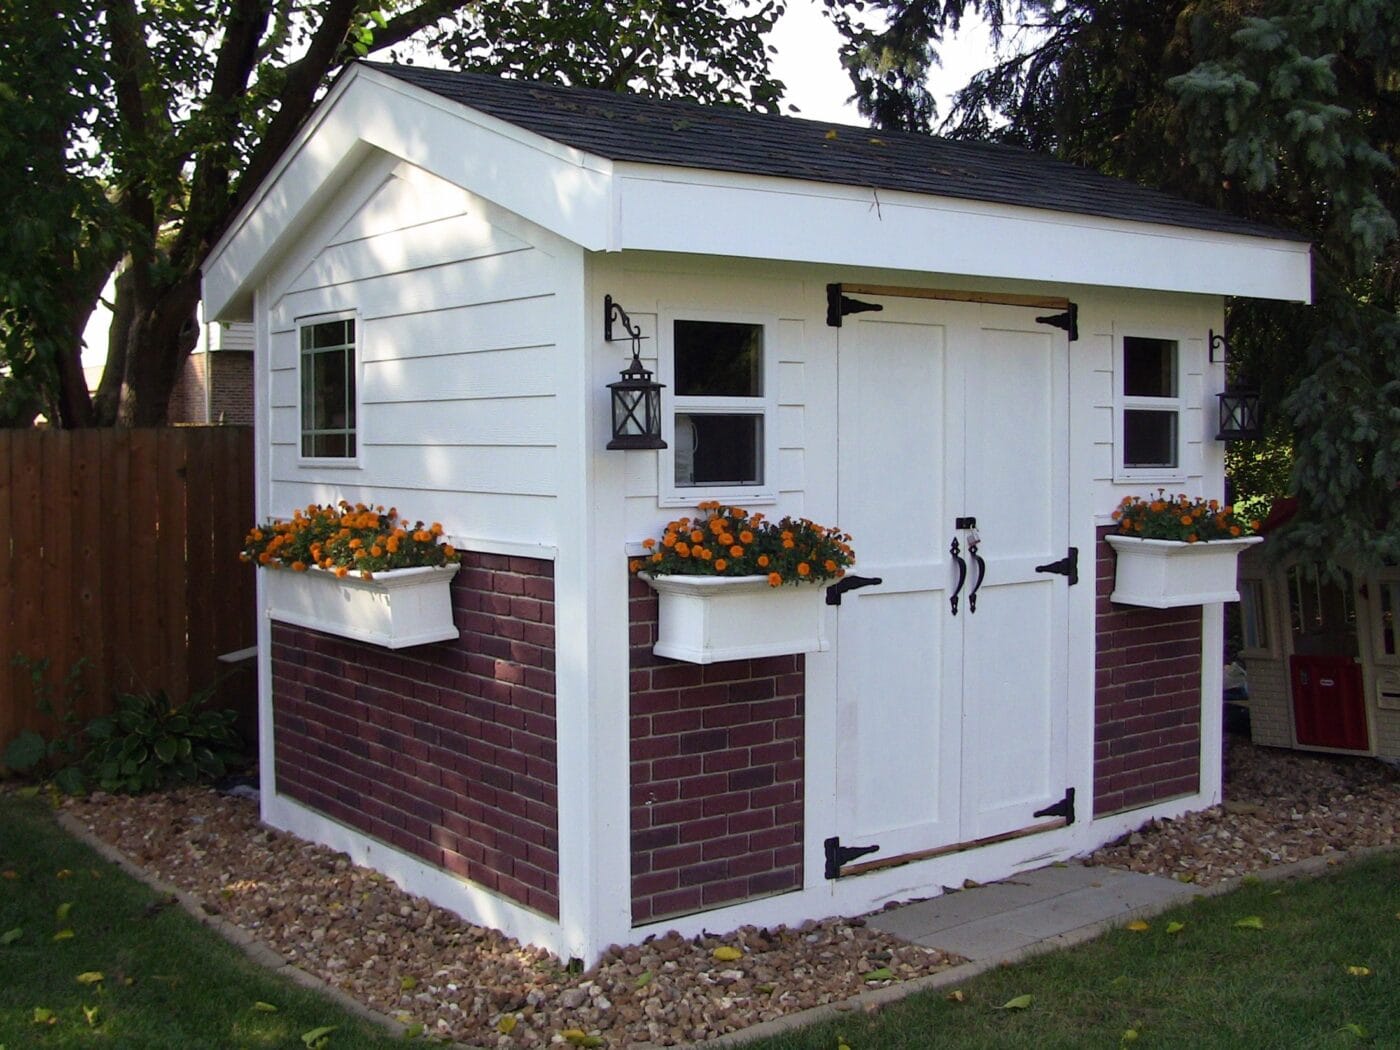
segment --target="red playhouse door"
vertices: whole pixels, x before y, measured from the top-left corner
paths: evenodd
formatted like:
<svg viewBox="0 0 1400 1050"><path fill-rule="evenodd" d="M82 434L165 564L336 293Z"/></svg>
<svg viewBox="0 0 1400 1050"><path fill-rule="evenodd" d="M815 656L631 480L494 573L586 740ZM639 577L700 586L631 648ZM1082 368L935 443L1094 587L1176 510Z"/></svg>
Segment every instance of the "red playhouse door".
<svg viewBox="0 0 1400 1050"><path fill-rule="evenodd" d="M1296 736L1298 745L1364 751L1369 749L1361 669L1353 657L1332 655L1295 655L1290 658L1290 667Z"/></svg>

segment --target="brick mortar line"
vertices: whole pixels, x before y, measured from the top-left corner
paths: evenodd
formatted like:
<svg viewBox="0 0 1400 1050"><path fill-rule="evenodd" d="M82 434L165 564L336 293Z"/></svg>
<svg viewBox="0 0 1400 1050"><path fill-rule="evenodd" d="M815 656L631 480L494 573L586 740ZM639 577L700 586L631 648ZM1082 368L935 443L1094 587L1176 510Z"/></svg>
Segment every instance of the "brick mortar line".
<svg viewBox="0 0 1400 1050"><path fill-rule="evenodd" d="M1317 875L1325 870L1386 853L1400 852L1400 844L1350 848L1271 867L1206 887L1197 887L1201 893L1131 909L1120 915L1059 934L1005 954L963 964L905 982L862 992L836 1003L822 1004L711 1039L682 1045L683 1049L737 1047L875 1007L884 1006L921 992L935 990L966 981L994 969L1090 941L1133 920L1150 918L1197 899L1219 897L1239 888L1249 879L1272 882Z"/></svg>

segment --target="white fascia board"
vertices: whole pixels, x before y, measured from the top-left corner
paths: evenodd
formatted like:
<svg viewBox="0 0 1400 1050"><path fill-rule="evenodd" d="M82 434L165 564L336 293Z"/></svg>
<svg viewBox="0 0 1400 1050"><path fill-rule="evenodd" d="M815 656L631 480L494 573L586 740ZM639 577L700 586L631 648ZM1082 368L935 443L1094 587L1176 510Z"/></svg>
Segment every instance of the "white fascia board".
<svg viewBox="0 0 1400 1050"><path fill-rule="evenodd" d="M1311 302L1311 247L1306 243L919 194L776 178L617 162L615 175L619 200L618 248L863 266L986 277Z"/></svg>
<svg viewBox="0 0 1400 1050"><path fill-rule="evenodd" d="M612 248L614 233L611 162L565 146L447 100L368 67L356 66L341 78L210 253L204 265L204 297L210 320L247 320L250 315L252 288L327 202L339 184L376 150L406 161L497 204L591 251Z"/></svg>

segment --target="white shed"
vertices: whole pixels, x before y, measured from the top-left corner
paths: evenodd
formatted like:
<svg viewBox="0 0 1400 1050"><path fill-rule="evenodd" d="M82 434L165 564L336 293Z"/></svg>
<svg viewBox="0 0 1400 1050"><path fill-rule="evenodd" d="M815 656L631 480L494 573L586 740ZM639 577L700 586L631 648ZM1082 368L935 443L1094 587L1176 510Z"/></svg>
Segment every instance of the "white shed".
<svg viewBox="0 0 1400 1050"><path fill-rule="evenodd" d="M1210 498L1224 491L1214 409L1225 371L1207 352L1227 295L1308 300L1310 247L1292 236L1016 149L437 71L358 63L340 80L208 258L204 283L210 319L256 325L258 515L279 517L311 502L365 501L441 522L466 559L452 586L453 639L391 650L270 610L260 621L262 809L268 823L335 846L467 917L587 962L607 947L673 928L689 933L850 913L1080 854L1148 820L1212 805L1220 796L1221 603L1149 610L1110 604L1114 558L1103 538L1118 500L1161 487ZM824 650L699 664L656 656L657 597L627 572L642 540L703 499L836 524L853 535L859 576L880 580L824 607ZM624 307L661 382L665 451L611 451L609 386L631 357L628 342L605 342L605 296ZM955 600L973 538L981 570Z"/></svg>

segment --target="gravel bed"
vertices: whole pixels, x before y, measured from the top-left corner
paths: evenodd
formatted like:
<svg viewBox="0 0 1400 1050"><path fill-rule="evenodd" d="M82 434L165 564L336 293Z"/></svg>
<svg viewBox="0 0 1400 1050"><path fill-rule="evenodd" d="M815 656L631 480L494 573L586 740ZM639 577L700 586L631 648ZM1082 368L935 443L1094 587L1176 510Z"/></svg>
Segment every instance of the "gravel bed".
<svg viewBox="0 0 1400 1050"><path fill-rule="evenodd" d="M434 1035L481 1046L520 1048L564 1043L564 1031L575 1030L613 1047L668 1046L709 1038L790 1013L949 967L962 960L948 953L907 945L868 928L861 919L830 919L793 928L752 928L687 940L671 933L635 947L615 948L590 972L574 973L546 951L526 946L405 893L384 876L351 864L346 856L259 825L256 804L201 788L135 798L98 795L65 803L69 813L151 873L195 895L206 909L247 930L291 962L382 1012ZM1225 804L1174 820L1157 820L1088 857L1087 862L1210 884L1282 863L1359 846L1394 845L1400 838L1400 771L1373 760L1259 748L1236 736L1227 745ZM738 949L742 957L727 962L713 953L722 947ZM891 978L872 982L864 977L883 969Z"/></svg>
<svg viewBox="0 0 1400 1050"><path fill-rule="evenodd" d="M867 927L861 919L831 919L791 929L746 927L724 935L687 939L668 933L639 946L611 949L597 967L585 973L570 972L556 957L473 924L404 891L384 876L352 864L345 855L259 825L256 804L203 788L133 798L98 794L66 803L67 812L152 874L194 895L205 909L250 932L292 963L405 1024L423 1024L426 1033L475 1045L520 1048L563 1043L569 1029L586 1044L619 1047L668 1046L709 1038L790 1013L947 968L963 960L948 953L903 943ZM715 958L715 949L728 947L743 953L738 959ZM881 971L890 976L869 982L865 976Z"/></svg>
<svg viewBox="0 0 1400 1050"><path fill-rule="evenodd" d="M1257 747L1241 737L1229 736L1226 742L1224 804L1172 820L1154 820L1135 832L1093 853L1086 862L1209 885L1281 864L1351 848L1393 845L1400 841L1400 771L1375 759Z"/></svg>

